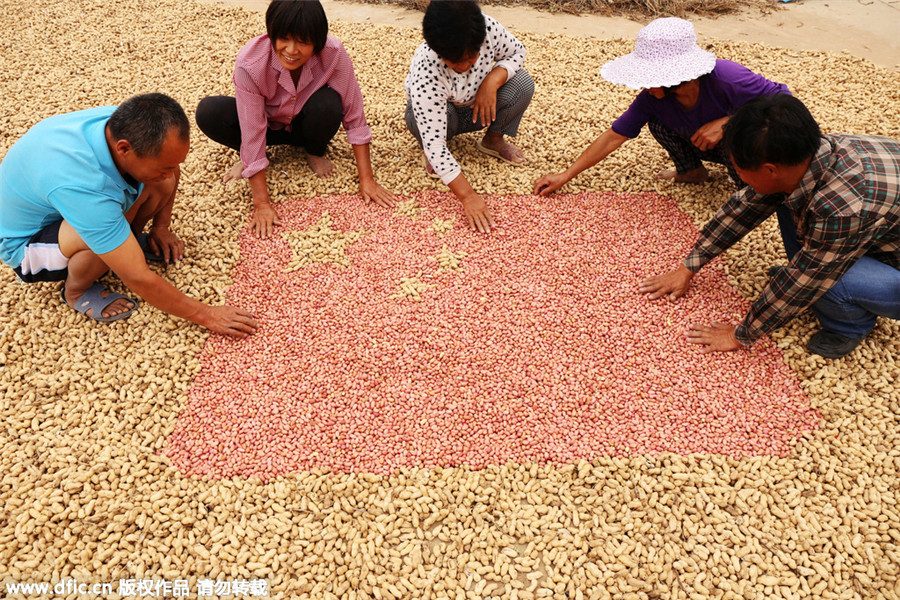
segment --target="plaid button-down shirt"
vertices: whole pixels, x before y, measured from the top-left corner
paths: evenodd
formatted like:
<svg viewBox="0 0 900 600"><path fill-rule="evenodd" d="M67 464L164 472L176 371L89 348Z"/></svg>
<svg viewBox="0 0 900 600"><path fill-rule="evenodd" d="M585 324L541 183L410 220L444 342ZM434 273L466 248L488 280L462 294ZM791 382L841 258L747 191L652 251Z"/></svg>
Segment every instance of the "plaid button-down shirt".
<svg viewBox="0 0 900 600"><path fill-rule="evenodd" d="M705 264L723 252L774 213L778 204L783 203L792 213L801 247L786 269L780 270L770 281L736 330L735 337L742 344L749 345L762 336L784 325L828 291L861 256L867 255L895 268L900 268L900 141L874 136L826 135L797 188L790 194L759 195L752 188L747 187L733 195L702 230L698 241L683 264L694 273Z"/></svg>

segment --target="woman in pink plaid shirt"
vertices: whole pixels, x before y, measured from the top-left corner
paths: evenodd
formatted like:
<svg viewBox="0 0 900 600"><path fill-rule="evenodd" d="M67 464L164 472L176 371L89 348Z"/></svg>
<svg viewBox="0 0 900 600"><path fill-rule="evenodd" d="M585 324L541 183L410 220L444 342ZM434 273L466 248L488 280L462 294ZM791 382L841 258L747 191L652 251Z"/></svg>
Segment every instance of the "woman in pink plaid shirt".
<svg viewBox="0 0 900 600"><path fill-rule="evenodd" d="M372 136L364 115L362 96L350 58L339 40L328 34L328 21L319 0L273 0L266 11L267 34L254 37L238 53L234 74L235 96L211 96L200 101L196 113L197 126L210 138L240 152L240 161L225 174L225 182L241 177L249 179L254 208L252 228L262 238L268 238L279 221L270 200L266 182L266 146L284 144L304 147L310 167L316 176L324 178L333 175L334 164L323 155L342 122L357 161L361 197L387 207L393 206L396 197L376 183L372 171L369 148Z"/></svg>

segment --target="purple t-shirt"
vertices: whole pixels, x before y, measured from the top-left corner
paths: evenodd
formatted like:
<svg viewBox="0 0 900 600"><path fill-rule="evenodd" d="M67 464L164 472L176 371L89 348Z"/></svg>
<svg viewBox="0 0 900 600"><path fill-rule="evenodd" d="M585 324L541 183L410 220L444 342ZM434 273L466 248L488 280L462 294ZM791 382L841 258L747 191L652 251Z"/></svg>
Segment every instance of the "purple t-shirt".
<svg viewBox="0 0 900 600"><path fill-rule="evenodd" d="M700 91L696 104L689 110L684 109L673 95L658 99L649 94L647 90L641 91L630 106L612 125L613 131L629 138L637 137L641 129L648 121L655 119L668 128L689 139L699 127L714 120L731 115L743 104L754 98L782 93L791 94L786 85L773 82L732 61L717 59L713 71L699 78Z"/></svg>

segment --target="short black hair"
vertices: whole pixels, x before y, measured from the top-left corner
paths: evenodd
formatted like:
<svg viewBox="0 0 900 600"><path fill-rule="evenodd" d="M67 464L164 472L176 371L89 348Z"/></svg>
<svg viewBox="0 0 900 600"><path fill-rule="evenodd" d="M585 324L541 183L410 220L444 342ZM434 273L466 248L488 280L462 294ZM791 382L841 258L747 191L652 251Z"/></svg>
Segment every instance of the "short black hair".
<svg viewBox="0 0 900 600"><path fill-rule="evenodd" d="M324 9L318 0L272 0L267 8L265 20L268 37L274 46L276 40L293 38L314 45L314 53L318 54L325 47L328 31L328 22Z"/></svg>
<svg viewBox="0 0 900 600"><path fill-rule="evenodd" d="M726 123L723 134L723 148L739 169L755 170L765 163L788 165L797 165L814 155L818 150L822 136L819 126L805 105L799 100L787 93L755 98L743 105Z"/></svg>
<svg viewBox="0 0 900 600"><path fill-rule="evenodd" d="M107 125L114 140L127 140L138 157L150 156L154 157L158 155L170 130L174 128L182 140L189 140L190 132L190 124L184 110L177 101L161 93L149 93L131 97L118 106L111 116Z"/></svg>
<svg viewBox="0 0 900 600"><path fill-rule="evenodd" d="M450 62L459 62L479 51L486 37L486 26L484 16L475 0L432 0L427 7L423 20L423 36L429 47L441 58Z"/></svg>

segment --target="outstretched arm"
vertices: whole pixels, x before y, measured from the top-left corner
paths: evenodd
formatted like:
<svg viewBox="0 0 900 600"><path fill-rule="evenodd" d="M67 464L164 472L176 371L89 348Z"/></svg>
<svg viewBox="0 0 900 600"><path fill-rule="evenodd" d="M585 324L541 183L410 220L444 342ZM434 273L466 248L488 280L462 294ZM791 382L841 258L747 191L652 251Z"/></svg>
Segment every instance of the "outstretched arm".
<svg viewBox="0 0 900 600"><path fill-rule="evenodd" d="M247 311L229 306L210 306L187 296L148 268L137 240L131 235L124 243L114 250L99 256L120 278L127 287L144 298L152 305L168 313L191 321L208 328L217 333L236 338L244 338L256 332L257 324L254 318Z"/></svg>
<svg viewBox="0 0 900 600"><path fill-rule="evenodd" d="M266 172L269 162L266 156L266 135L268 124L266 113L266 100L250 73L242 68L236 68L234 76L236 105L241 131L241 161L225 174L225 182L245 176L249 180L254 210L252 220L252 231L261 238L271 237L273 227L279 224L278 217L270 202L266 179Z"/></svg>
<svg viewBox="0 0 900 600"><path fill-rule="evenodd" d="M559 189L580 173L603 160L629 138L617 133L610 128L602 134L586 149L582 153L571 166L564 171L556 174L546 175L534 183L534 194L545 196Z"/></svg>

